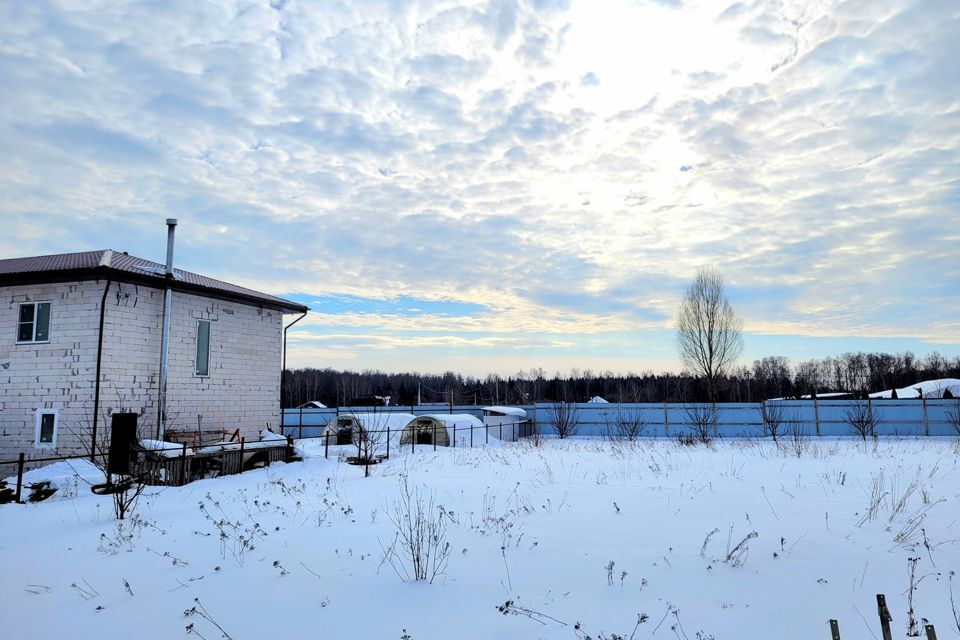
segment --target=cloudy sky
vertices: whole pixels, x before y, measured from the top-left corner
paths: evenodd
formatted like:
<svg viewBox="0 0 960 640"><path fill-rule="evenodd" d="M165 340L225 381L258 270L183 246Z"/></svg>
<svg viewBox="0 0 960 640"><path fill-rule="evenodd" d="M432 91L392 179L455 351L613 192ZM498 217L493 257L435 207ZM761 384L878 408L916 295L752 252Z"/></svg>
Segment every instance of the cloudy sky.
<svg viewBox="0 0 960 640"><path fill-rule="evenodd" d="M0 257L111 248L162 261L167 216L179 217L177 265L304 302L314 310L291 334L291 364L400 370L512 373L522 368L615 370L678 369L670 326L678 301L698 264L714 265L726 276L732 302L746 322L744 361L778 353L798 360L860 348L960 354L960 2L915 1L501 0L462 3L406 1L60 2L13 0L0 4Z"/></svg>

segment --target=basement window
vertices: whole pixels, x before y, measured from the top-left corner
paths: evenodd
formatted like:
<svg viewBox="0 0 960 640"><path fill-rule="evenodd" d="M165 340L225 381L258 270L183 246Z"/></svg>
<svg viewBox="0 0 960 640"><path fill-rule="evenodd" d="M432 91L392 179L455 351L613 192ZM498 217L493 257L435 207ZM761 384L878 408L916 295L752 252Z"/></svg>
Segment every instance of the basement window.
<svg viewBox="0 0 960 640"><path fill-rule="evenodd" d="M18 312L17 343L36 343L49 342L50 318L51 302L32 302L30 303L20 303Z"/></svg>
<svg viewBox="0 0 960 640"><path fill-rule="evenodd" d="M210 336L211 328L211 322L206 320L199 320L197 327L195 370L196 376L209 376L209 371Z"/></svg>
<svg viewBox="0 0 960 640"><path fill-rule="evenodd" d="M36 411L35 444L35 448L46 448L55 449L57 437L57 409L39 409Z"/></svg>

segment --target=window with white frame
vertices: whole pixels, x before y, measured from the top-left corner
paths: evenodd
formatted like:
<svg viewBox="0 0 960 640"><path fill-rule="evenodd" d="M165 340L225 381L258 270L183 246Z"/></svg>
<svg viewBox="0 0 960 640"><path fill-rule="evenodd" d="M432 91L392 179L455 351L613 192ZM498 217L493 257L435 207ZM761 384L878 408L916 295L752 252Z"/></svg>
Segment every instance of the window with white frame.
<svg viewBox="0 0 960 640"><path fill-rule="evenodd" d="M195 370L196 376L209 376L209 371L210 339L211 333L211 321L203 320L199 320L197 327Z"/></svg>
<svg viewBox="0 0 960 640"><path fill-rule="evenodd" d="M35 445L36 448L56 448L57 434L57 409L38 409L36 412Z"/></svg>
<svg viewBox="0 0 960 640"><path fill-rule="evenodd" d="M51 302L30 302L20 304L18 314L17 343L45 342L49 341Z"/></svg>

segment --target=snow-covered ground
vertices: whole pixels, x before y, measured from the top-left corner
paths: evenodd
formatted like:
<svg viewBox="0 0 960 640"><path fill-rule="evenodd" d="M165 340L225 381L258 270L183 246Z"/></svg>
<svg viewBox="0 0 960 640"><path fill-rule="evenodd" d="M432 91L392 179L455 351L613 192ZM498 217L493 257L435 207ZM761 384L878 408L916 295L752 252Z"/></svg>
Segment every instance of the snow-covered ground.
<svg viewBox="0 0 960 640"><path fill-rule="evenodd" d="M186 638L188 624L198 637L222 638L203 610L233 638L413 638L598 638L599 634L668 639L829 638L827 619L838 618L844 639L878 637L875 593L886 593L896 637L906 637L909 558L917 558L914 613L935 623L940 638L955 637L949 590L949 573L960 568L960 477L957 445L951 440L810 440L799 458L767 441L726 441L709 448L659 440L628 444L593 441L506 443L498 447L409 452L376 467L373 477L363 478L362 469L319 457L177 488L149 489L130 521L114 522L110 500L87 493L34 505L0 507L0 621L8 638ZM401 581L382 555L397 531L388 517L403 477L442 506L452 551L446 570L432 584ZM510 599L515 604L504 614L496 608ZM739 553L727 553L753 532Z"/></svg>

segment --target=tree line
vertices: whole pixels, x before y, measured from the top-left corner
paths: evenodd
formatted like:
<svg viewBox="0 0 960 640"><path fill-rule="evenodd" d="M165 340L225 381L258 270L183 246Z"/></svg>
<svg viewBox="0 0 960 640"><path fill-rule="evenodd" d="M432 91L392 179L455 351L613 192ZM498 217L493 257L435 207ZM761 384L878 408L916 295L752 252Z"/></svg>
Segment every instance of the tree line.
<svg viewBox="0 0 960 640"><path fill-rule="evenodd" d="M874 391L906 387L926 380L960 376L960 356L949 360L935 352L919 359L911 353L845 353L839 356L805 361L793 366L785 356L772 356L757 360L749 367L736 364L743 350L743 320L736 314L726 294L723 275L713 267L699 267L681 302L674 322L677 352L686 373L664 373L618 374L574 369L567 375L556 373L549 377L541 368L505 377L490 375L482 379L449 372L439 375L369 371L357 372L328 369L305 369L283 372L283 406L296 407L313 400L329 406L367 406L387 402L398 406L440 402L454 404L528 404L536 402L584 402L597 395L611 402L754 402L772 398L793 397L829 392L845 392L860 397Z"/></svg>
<svg viewBox="0 0 960 640"><path fill-rule="evenodd" d="M584 402L597 395L610 402L705 402L710 400L712 384L715 398L721 402L754 402L767 399L842 391L858 395L887 389L908 387L926 380L960 376L960 357L947 358L936 352L920 358L909 352L895 354L855 352L792 364L788 358L781 356L766 357L730 370L727 374L709 381L702 375L645 372L622 374L575 369L567 373L548 374L540 367L508 376L490 375L481 378L448 372L442 374L390 373L375 370L343 371L330 368L309 368L284 371L284 407L296 407L310 401L318 401L328 406L345 406L375 403L389 395L391 404L407 405L425 403L482 404L527 404L533 402Z"/></svg>

